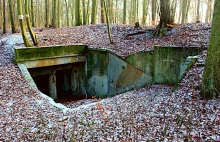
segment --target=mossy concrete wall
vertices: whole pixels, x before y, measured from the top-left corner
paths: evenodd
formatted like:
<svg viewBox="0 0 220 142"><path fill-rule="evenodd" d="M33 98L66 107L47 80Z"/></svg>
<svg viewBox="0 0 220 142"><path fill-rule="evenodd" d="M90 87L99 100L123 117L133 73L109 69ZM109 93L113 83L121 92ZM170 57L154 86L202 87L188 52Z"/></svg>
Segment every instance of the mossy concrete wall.
<svg viewBox="0 0 220 142"><path fill-rule="evenodd" d="M187 59L188 56L193 56L197 55L201 52L202 48L192 47L193 48L173 47L155 47L155 50L150 52L141 52L133 54L127 57L126 61L130 64L142 70L153 77L153 82L156 83L169 83L174 84L179 82L188 66L193 64L190 62L194 60L190 59Z"/></svg>
<svg viewBox="0 0 220 142"><path fill-rule="evenodd" d="M123 59L111 52L105 49L88 49L87 46L81 45L72 45L68 46L62 46L34 48L23 48L15 49L16 63L28 66L35 65L34 62L41 63L47 62L49 67L45 67L45 64L38 64L32 73L31 69L28 69L33 77L38 75L49 74L51 78L57 78L56 75L59 73L58 82L52 82L55 79L50 79L52 84L49 88L53 87L50 92L55 92L58 90L57 94L50 95L56 97L60 90L71 90L72 94L85 94L103 98L108 97L155 83L168 83L175 84L180 80L187 69L195 62L196 58L191 57L187 58L189 56L197 55L201 51L200 48L191 48L169 47L155 47L155 51L145 52L139 52L128 56L126 60ZM58 71L67 69L65 71Z"/></svg>
<svg viewBox="0 0 220 142"><path fill-rule="evenodd" d="M90 50L88 57L87 68L87 72L88 84L87 91L89 95L94 96L101 97L101 98L113 96L136 88L139 88L148 84L151 84L152 80L152 76L148 75L139 69L131 65L126 63L126 61L125 61L116 55L105 50Z"/></svg>
<svg viewBox="0 0 220 142"><path fill-rule="evenodd" d="M16 59L15 60L16 62L27 61L43 59L55 58L62 57L73 56L80 55L84 54L88 52L88 49L86 45L58 45L60 46L42 47L32 47L26 48L27 47L20 48L22 47L17 48L14 48L15 52Z"/></svg>

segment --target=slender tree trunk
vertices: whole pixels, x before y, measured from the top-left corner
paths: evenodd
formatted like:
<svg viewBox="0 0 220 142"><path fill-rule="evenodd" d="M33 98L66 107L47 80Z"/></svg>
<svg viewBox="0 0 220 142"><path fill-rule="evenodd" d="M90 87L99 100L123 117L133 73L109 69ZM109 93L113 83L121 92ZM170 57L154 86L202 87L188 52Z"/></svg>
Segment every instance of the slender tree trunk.
<svg viewBox="0 0 220 142"><path fill-rule="evenodd" d="M29 14L29 0L25 0L25 12L26 20L29 32L31 36L32 40L35 46L36 44L37 46L37 41L36 36L33 31L31 26Z"/></svg>
<svg viewBox="0 0 220 142"><path fill-rule="evenodd" d="M66 17L67 23L67 27L69 27L69 15L68 2L69 1L65 0L66 12ZM85 0L83 0L83 1L84 1Z"/></svg>
<svg viewBox="0 0 220 142"><path fill-rule="evenodd" d="M185 23L186 19L187 3L188 0L183 0L182 5L182 15L181 13L182 16L181 23Z"/></svg>
<svg viewBox="0 0 220 142"><path fill-rule="evenodd" d="M60 0L56 1L58 2L58 4L57 8L58 6L57 11L57 26L59 29L61 25L60 14ZM67 22L69 21L67 16ZM67 23L67 25L68 27L69 23Z"/></svg>
<svg viewBox="0 0 220 142"><path fill-rule="evenodd" d="M220 97L220 57L219 59L220 51L220 45L219 47L220 39L219 35L220 31L220 25L219 27L220 16L220 2L219 0L215 0L215 4L213 18L211 32L208 50L207 57L204 70L202 81L201 96L201 97L206 98Z"/></svg>
<svg viewBox="0 0 220 142"><path fill-rule="evenodd" d="M49 13L48 15L49 11L49 4L48 0L45 0L45 27L49 27Z"/></svg>
<svg viewBox="0 0 220 142"><path fill-rule="evenodd" d="M211 6L212 0L208 0L207 2L207 6L206 15L205 22L208 23L210 22L210 16Z"/></svg>
<svg viewBox="0 0 220 142"><path fill-rule="evenodd" d="M23 19L24 18L22 8L22 4L21 0L17 0L17 4L18 14L20 25L22 33L22 38L23 36L24 43L26 47L31 47L32 46L28 39L26 34L26 30Z"/></svg>
<svg viewBox="0 0 220 142"><path fill-rule="evenodd" d="M135 22L139 22L139 0L136 0L136 16L137 14Z"/></svg>
<svg viewBox="0 0 220 142"><path fill-rule="evenodd" d="M8 1L9 5L10 17L11 23L12 33L16 33L15 26L14 18L12 4L12 0L10 0Z"/></svg>
<svg viewBox="0 0 220 142"><path fill-rule="evenodd" d="M149 0L143 0L143 8L142 12L143 10L142 20L142 24L145 25L146 24L146 20L148 11Z"/></svg>
<svg viewBox="0 0 220 142"><path fill-rule="evenodd" d="M100 0L101 14L101 23L105 23L105 16L104 13L105 15L104 11L104 7L103 0Z"/></svg>
<svg viewBox="0 0 220 142"><path fill-rule="evenodd" d="M133 12L134 16L132 21L134 22L132 23L135 23L137 19L137 0L134 0Z"/></svg>
<svg viewBox="0 0 220 142"><path fill-rule="evenodd" d="M126 24L126 20L127 14L126 16L127 12L126 14L127 10L126 12L127 8L126 10L127 4L127 0L124 0L123 7L123 24Z"/></svg>
<svg viewBox="0 0 220 142"><path fill-rule="evenodd" d="M177 6L177 0L173 0L171 10L171 15L172 19L176 20L175 19Z"/></svg>
<svg viewBox="0 0 220 142"><path fill-rule="evenodd" d="M115 4L116 2L115 7L114 14L113 19L114 17L114 23L118 23L119 18L118 17L118 11L119 13L118 8L118 0L116 0Z"/></svg>
<svg viewBox="0 0 220 142"><path fill-rule="evenodd" d="M72 21L71 19L72 26L76 25L74 24L74 20L75 16L74 18L75 14L75 0L72 0L72 9L71 7L72 11Z"/></svg>
<svg viewBox="0 0 220 142"><path fill-rule="evenodd" d="M188 22L189 9L190 8L191 0L187 0L188 3L187 3L186 16L186 22Z"/></svg>
<svg viewBox="0 0 220 142"><path fill-rule="evenodd" d="M81 19L80 10L81 12L80 7L80 0L75 0L76 4L75 2L75 24L76 26L80 26L82 24Z"/></svg>
<svg viewBox="0 0 220 142"><path fill-rule="evenodd" d="M32 27L35 27L35 21L34 8L33 0L31 0L31 15L32 23Z"/></svg>
<svg viewBox="0 0 220 142"><path fill-rule="evenodd" d="M53 17L52 20L52 26L55 28L57 28L57 18L56 13L57 15L56 11L57 7L57 0L53 0L53 4L52 17Z"/></svg>
<svg viewBox="0 0 220 142"><path fill-rule="evenodd" d="M103 0L104 7L105 11L106 19L108 32L108 35L109 39L111 45L113 42L111 35L110 26L109 25L108 12L106 5L105 0Z"/></svg>
<svg viewBox="0 0 220 142"><path fill-rule="evenodd" d="M87 0L82 0L83 10L83 25L86 25L86 3L85 5L86 1Z"/></svg>
<svg viewBox="0 0 220 142"><path fill-rule="evenodd" d="M197 5L197 11L196 16L197 14L196 18L196 22L200 22L200 0L198 0Z"/></svg>
<svg viewBox="0 0 220 142"><path fill-rule="evenodd" d="M89 10L90 0L87 0L87 5L86 18L86 23L89 24Z"/></svg>
<svg viewBox="0 0 220 142"><path fill-rule="evenodd" d="M2 6L2 0L0 0L0 23L3 23L3 19ZM1 30L3 25L1 24L0 24L0 28Z"/></svg>
<svg viewBox="0 0 220 142"><path fill-rule="evenodd" d="M6 22L7 21L6 18L7 20L6 9L6 0L3 0L3 34L6 33L7 28L6 25L7 25Z"/></svg>
<svg viewBox="0 0 220 142"><path fill-rule="evenodd" d="M109 16L108 19L109 17L109 23L113 23L113 0L108 0L108 3L105 3L108 8L108 12Z"/></svg>
<svg viewBox="0 0 220 142"><path fill-rule="evenodd" d="M97 22L96 18L97 12L97 0L92 0L92 11L91 22L92 24L96 24Z"/></svg>
<svg viewBox="0 0 220 142"><path fill-rule="evenodd" d="M156 16L156 3L157 1L156 0L152 0L152 25L155 25L156 24L155 20Z"/></svg>

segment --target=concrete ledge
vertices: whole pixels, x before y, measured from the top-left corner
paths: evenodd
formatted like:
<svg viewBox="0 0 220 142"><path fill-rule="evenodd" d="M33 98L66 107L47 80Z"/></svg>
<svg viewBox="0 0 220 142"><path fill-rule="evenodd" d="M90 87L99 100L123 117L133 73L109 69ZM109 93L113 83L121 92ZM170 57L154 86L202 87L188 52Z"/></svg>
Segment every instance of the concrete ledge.
<svg viewBox="0 0 220 142"><path fill-rule="evenodd" d="M20 48L14 48L15 52L15 60L18 64L18 62L36 60L53 58L64 57L73 56L82 55L88 52L88 47L85 45L60 45L58 46L38 47L32 47L28 48L24 47Z"/></svg>
<svg viewBox="0 0 220 142"><path fill-rule="evenodd" d="M27 67L25 68L31 68L44 67L48 66L59 65L71 63L82 62L86 62L87 59L86 56L75 56L71 57L63 57L57 58L45 59L37 60L27 61L19 62L19 64L23 64Z"/></svg>

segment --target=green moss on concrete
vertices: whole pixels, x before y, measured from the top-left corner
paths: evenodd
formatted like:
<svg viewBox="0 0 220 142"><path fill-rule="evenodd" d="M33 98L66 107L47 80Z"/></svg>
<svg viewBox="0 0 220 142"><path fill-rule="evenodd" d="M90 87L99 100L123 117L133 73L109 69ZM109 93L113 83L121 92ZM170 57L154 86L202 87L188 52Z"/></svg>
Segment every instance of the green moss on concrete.
<svg viewBox="0 0 220 142"><path fill-rule="evenodd" d="M130 55L126 58L126 61L130 64L140 69L146 73L147 74L151 75L151 76L153 75L154 63L154 52L150 51L151 52L140 52Z"/></svg>
<svg viewBox="0 0 220 142"><path fill-rule="evenodd" d="M154 52L139 52L131 55L126 58L127 62L132 65L140 69L146 73L147 74L153 77L154 84L155 83L169 83L174 84L178 82L181 79L186 68L182 69L182 65L188 67L189 62L185 59L189 56L192 56L197 55L201 52L202 48L192 47L193 48L173 47L155 47L155 48Z"/></svg>
<svg viewBox="0 0 220 142"><path fill-rule="evenodd" d="M84 54L88 52L88 50L87 46L83 45L61 45L59 46L41 47L22 48L15 48L15 58L16 62L26 61L35 60L51 58L60 57L69 56L80 55Z"/></svg>
<svg viewBox="0 0 220 142"><path fill-rule="evenodd" d="M108 56L107 51L91 50L88 55L87 66L87 73L88 77L91 77L93 75L101 75L99 76L105 75L107 74L108 60Z"/></svg>

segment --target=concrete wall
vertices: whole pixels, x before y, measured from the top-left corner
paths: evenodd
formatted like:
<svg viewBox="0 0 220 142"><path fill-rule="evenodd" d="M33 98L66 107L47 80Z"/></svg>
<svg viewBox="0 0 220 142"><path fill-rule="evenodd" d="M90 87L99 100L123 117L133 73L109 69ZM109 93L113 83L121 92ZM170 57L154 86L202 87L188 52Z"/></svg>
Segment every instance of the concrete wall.
<svg viewBox="0 0 220 142"><path fill-rule="evenodd" d="M151 84L152 80L152 77L139 69L127 63L122 59L114 54L104 50L90 50L88 57L87 66L87 76L88 82L87 91L89 95L93 96L102 97L102 98L107 97L113 96L130 90Z"/></svg>
<svg viewBox="0 0 220 142"><path fill-rule="evenodd" d="M153 82L156 83L169 83L173 84L178 83L181 78L182 78L185 71L188 67L188 65L192 65L192 63L190 63L195 61L195 59L189 58L187 59L188 56L194 56L199 54L202 50L201 48L191 47L193 48L172 47L155 47L155 50L152 52L141 52L133 54L127 57L126 61L132 65L137 67L144 71L145 73L150 74L153 78Z"/></svg>
<svg viewBox="0 0 220 142"><path fill-rule="evenodd" d="M111 52L104 49L89 49L85 46L82 45L70 46L41 47L40 49L34 48L27 48L15 49L16 60L21 66L21 64L34 69L29 69L30 74L34 77L42 75L48 75L47 79L49 82L49 93L52 98L56 98L61 94L66 94L63 92L69 92L73 95L86 94L90 96L94 96L103 98L113 96L128 91L155 83L168 83L175 84L182 78L185 72L197 59L193 57L187 57L196 55L200 52L200 48L161 47L155 47L155 51L145 52L139 52L128 56L126 60L123 59ZM49 52L44 54L44 52ZM42 53L42 58L40 55Z"/></svg>

